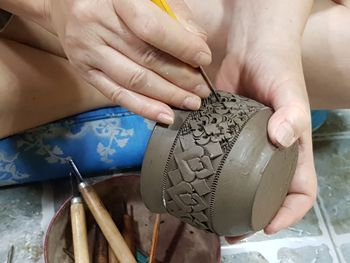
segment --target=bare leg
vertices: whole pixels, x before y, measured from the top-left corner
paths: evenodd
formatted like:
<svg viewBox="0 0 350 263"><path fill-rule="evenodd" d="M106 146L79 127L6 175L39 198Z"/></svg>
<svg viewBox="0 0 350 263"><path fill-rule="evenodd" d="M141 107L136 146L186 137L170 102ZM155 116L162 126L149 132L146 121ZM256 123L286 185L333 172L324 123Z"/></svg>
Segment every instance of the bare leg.
<svg viewBox="0 0 350 263"><path fill-rule="evenodd" d="M98 107L110 104L100 93L80 79L70 67L67 60L27 46L8 40L0 39L0 134L0 138L45 123L77 113Z"/></svg>
<svg viewBox="0 0 350 263"><path fill-rule="evenodd" d="M303 43L303 62L305 77L312 108L326 108L330 109L339 108L350 108L350 54L349 50L350 44L350 9L344 6L340 5L328 0L316 0L313 10L313 13L309 20L304 34Z"/></svg>
<svg viewBox="0 0 350 263"><path fill-rule="evenodd" d="M344 6L350 6L350 1L346 0L336 0L344 5L340 5L330 0L316 0L311 15L306 27L302 43L304 72L312 109L313 108L350 108L350 54L349 50L350 44L350 9ZM186 0L200 24L207 28L209 35L209 42L214 54L213 64L209 69L211 77L215 76L218 69L225 54L226 48L225 44L230 17L229 12L225 12L229 7L231 0L207 0L204 6L201 0ZM208 12L210 12L214 15L208 16Z"/></svg>
<svg viewBox="0 0 350 263"><path fill-rule="evenodd" d="M6 30L2 36L32 46L30 47L0 38L0 138L20 131L82 111L108 105L110 103L92 87L88 85L77 76L69 65L68 61L57 56L65 57L55 37L34 25L25 21L19 20ZM350 45L350 14L350 9L329 0L316 0L315 5L304 34L303 45L303 58L305 75L312 108L350 108L350 57L348 49ZM188 0L189 5L193 8L197 20L209 31L209 41L214 53L214 60L210 70L212 76L214 76L224 56L227 32L230 16L225 10L229 10L227 6L231 0L208 0L206 5L201 4L201 0ZM27 29L23 35L23 26ZM16 29L20 24L22 29ZM209 13L214 16L203 15Z"/></svg>

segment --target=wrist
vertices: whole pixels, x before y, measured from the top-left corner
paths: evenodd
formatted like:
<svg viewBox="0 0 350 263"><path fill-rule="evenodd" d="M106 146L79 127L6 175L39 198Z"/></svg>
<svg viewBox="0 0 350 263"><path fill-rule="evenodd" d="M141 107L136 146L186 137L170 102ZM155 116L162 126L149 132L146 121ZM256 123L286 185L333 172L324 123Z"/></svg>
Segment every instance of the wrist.
<svg viewBox="0 0 350 263"><path fill-rule="evenodd" d="M0 8L20 17L28 19L38 24L43 27L52 32L52 29L50 25L50 15L48 5L48 0L37 0L33 1L29 0L2 0L0 3Z"/></svg>

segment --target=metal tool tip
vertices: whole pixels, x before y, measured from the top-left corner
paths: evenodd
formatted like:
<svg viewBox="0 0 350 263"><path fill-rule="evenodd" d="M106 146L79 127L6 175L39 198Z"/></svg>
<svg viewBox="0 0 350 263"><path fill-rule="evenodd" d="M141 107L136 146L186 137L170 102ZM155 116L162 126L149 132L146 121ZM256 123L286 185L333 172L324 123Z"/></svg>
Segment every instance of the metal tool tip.
<svg viewBox="0 0 350 263"><path fill-rule="evenodd" d="M68 161L74 172L74 174L79 181L82 182L83 180L82 176L74 162L70 157L68 160ZM69 174L73 174L72 172Z"/></svg>

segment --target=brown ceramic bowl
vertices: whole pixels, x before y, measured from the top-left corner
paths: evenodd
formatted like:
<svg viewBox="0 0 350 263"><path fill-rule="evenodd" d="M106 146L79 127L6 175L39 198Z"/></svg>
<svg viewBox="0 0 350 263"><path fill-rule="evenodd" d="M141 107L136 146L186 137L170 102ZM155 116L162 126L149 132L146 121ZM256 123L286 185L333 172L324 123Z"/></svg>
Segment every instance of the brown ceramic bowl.
<svg viewBox="0 0 350 263"><path fill-rule="evenodd" d="M198 262L209 263L220 262L220 244L219 239L216 235L197 230L197 229L169 215L162 215L162 222L160 226L159 239L157 254L157 258L158 262L170 263L185 262L189 263ZM127 202L128 206L132 205L135 224L137 244L138 248L144 252L149 251L152 234L152 229L155 217L144 205L141 200L140 193L140 179L139 175L122 176L114 177L95 184L94 187L100 197L112 215L121 214L123 201ZM44 249L45 263L58 263L73 262L63 251L64 247L72 252L72 242L69 212L70 204L69 198L62 206L51 221L45 237ZM90 214L91 213L87 213L87 227L90 232L94 222Z"/></svg>
<svg viewBox="0 0 350 263"><path fill-rule="evenodd" d="M286 196L290 183L295 171L297 158L297 148L296 144L287 149L280 150L269 142L267 131L267 124L272 113L271 109L257 102L247 98L219 91L220 102L212 96L205 100L200 110L192 112L177 110L174 124L168 127L156 125L148 145L142 168L141 189L142 197L146 205L152 212L161 213L169 213L192 225L204 230L227 236L236 236L260 230L268 224L277 212Z"/></svg>

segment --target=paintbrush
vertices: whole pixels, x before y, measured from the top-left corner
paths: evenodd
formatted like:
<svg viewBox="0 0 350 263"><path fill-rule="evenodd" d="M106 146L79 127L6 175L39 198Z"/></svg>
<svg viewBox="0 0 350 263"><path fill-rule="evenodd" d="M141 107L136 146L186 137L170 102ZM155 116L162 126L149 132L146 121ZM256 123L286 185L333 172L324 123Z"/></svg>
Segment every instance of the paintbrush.
<svg viewBox="0 0 350 263"><path fill-rule="evenodd" d="M171 9L169 5L167 4L166 0L150 0L154 3L165 12L174 19L177 20L177 18L175 14ZM220 102L220 99L216 92L215 88L207 74L202 66L200 66L199 69L199 71L207 84L211 91L214 95L217 101Z"/></svg>
<svg viewBox="0 0 350 263"><path fill-rule="evenodd" d="M79 171L71 158L69 162L74 172L74 174L77 179L80 192L84 200L101 230L108 242L112 250L120 262L121 263L137 263L133 255L115 224L112 219L110 215L95 191L88 183L84 181Z"/></svg>
<svg viewBox="0 0 350 263"><path fill-rule="evenodd" d="M160 220L161 216L160 214L156 214L155 225L154 223L153 232L151 246L149 258L149 263L155 263L156 261L156 254L158 242L159 230Z"/></svg>
<svg viewBox="0 0 350 263"><path fill-rule="evenodd" d="M73 197L72 195L70 210L73 241L74 254L74 258L76 263L90 263L89 256L88 244L86 223L85 211L81 196L78 189L77 190L77 185L75 181L75 176L74 178L71 172L70 174L72 193Z"/></svg>

